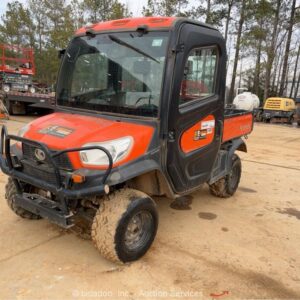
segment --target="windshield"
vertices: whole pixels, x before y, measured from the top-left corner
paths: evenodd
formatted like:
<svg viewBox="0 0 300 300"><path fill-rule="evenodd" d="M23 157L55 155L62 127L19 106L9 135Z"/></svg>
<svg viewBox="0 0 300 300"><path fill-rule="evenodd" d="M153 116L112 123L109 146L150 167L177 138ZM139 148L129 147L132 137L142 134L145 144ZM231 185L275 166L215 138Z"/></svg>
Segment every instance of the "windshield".
<svg viewBox="0 0 300 300"><path fill-rule="evenodd" d="M58 105L105 112L145 116L156 117L158 112L159 103L162 80L168 37L168 32L151 32L144 34L136 32L121 32L123 33L100 34L93 37L87 36L81 37L77 37L72 41L65 54L58 82L57 95L57 99Z"/></svg>

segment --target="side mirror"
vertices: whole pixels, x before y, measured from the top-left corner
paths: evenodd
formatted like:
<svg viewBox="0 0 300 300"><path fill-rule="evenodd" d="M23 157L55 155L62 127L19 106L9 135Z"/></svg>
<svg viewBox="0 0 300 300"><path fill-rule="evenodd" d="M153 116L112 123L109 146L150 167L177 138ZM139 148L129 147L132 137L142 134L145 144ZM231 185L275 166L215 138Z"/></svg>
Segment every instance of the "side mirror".
<svg viewBox="0 0 300 300"><path fill-rule="evenodd" d="M66 49L62 49L58 51L58 58L61 59L64 55L66 51Z"/></svg>

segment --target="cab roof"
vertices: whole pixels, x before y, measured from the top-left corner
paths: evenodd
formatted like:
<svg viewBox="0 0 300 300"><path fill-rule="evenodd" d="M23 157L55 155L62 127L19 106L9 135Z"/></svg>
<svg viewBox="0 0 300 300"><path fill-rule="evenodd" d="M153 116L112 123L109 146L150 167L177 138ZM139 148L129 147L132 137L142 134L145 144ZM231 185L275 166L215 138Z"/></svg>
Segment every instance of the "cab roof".
<svg viewBox="0 0 300 300"><path fill-rule="evenodd" d="M76 31L76 35L80 35L86 33L87 30L92 30L96 32L104 31L117 30L131 29L136 30L137 27L142 26L146 26L152 29L159 28L169 28L173 25L174 21L179 18L173 17L141 17L139 18L127 18L97 23L80 28Z"/></svg>
<svg viewBox="0 0 300 300"><path fill-rule="evenodd" d="M150 29L167 29L173 27L176 22L180 20L185 20L191 23L197 24L208 28L216 30L214 27L204 23L183 18L179 17L140 17L136 18L127 18L121 19L102 22L89 25L81 28L76 31L75 35L85 35L88 31L96 33L106 31L118 31L131 30L135 30L139 27L144 26L148 27Z"/></svg>

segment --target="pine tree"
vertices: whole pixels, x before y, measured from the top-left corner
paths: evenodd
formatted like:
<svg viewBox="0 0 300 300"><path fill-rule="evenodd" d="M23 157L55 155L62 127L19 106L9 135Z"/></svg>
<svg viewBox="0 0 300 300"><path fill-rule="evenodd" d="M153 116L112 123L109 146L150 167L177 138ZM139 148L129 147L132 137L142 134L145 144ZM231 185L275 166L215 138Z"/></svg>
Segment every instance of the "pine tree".
<svg viewBox="0 0 300 300"><path fill-rule="evenodd" d="M1 18L2 23L0 26L0 32L1 38L5 43L9 44L13 44L27 46L32 46L34 43L34 29L33 24L31 20L29 10L25 8L20 2L16 1L7 4L7 9L5 13Z"/></svg>
<svg viewBox="0 0 300 300"><path fill-rule="evenodd" d="M285 52L284 56L283 67L281 78L279 93L279 95L283 95L285 90L286 84L287 74L288 62L290 49L291 43L291 39L293 31L293 27L295 23L295 22L296 0L292 0L291 10L290 14L289 23L287 30L288 34L287 39Z"/></svg>
<svg viewBox="0 0 300 300"><path fill-rule="evenodd" d="M247 0L242 0L242 2L240 8L240 13L238 25L237 38L235 49L235 55L233 69L231 83L228 98L231 103L233 100L234 95L235 83L237 72L237 68L240 52L242 34L243 26L244 26L246 10Z"/></svg>
<svg viewBox="0 0 300 300"><path fill-rule="evenodd" d="M132 14L130 14L126 5L122 4L116 0L111 1L109 0L83 0L82 4L83 6L84 11L88 16L88 21L93 23L110 20L118 18L125 18L130 16Z"/></svg>

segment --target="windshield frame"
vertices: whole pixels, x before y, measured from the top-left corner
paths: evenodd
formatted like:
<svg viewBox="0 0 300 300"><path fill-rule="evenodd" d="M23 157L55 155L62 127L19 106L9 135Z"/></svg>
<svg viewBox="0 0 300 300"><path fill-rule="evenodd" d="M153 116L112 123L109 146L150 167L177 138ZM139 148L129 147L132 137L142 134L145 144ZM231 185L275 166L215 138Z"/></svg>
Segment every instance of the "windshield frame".
<svg viewBox="0 0 300 300"><path fill-rule="evenodd" d="M57 110L62 111L72 111L70 112L77 111L83 113L98 115L104 115L120 117L125 118L144 119L148 119L157 120L160 118L161 108L166 71L168 56L171 40L171 30L164 28L162 29L155 29L149 30L146 34L149 32L162 32L166 33L166 39L165 58L163 64L162 74L160 88L159 100L158 105L157 112L156 116L149 116L138 114L133 114L114 112L105 111L88 109L88 108L75 107L59 104L58 88L59 86L58 82L61 78L63 66L67 58L66 54L69 48L72 44L75 39L79 37L85 37L86 34L77 35L72 38L67 47L65 53L62 58L61 61L58 74L56 87L55 104ZM96 32L96 36L105 34L110 35L108 34L125 33L136 33L137 31L131 29L129 30L110 30L97 33Z"/></svg>

